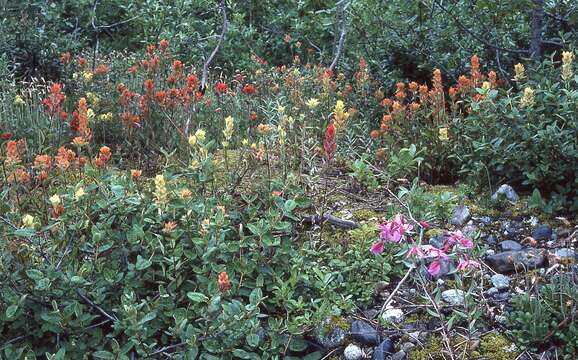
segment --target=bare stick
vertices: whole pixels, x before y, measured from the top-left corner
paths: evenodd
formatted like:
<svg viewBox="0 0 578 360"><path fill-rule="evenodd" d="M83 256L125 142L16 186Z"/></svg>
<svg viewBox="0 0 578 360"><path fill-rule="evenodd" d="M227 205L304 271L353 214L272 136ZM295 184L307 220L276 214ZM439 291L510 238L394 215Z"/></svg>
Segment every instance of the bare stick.
<svg viewBox="0 0 578 360"><path fill-rule="evenodd" d="M341 0L336 3L336 15L338 20L340 24L340 34L335 53L334 58L329 68L332 72L337 64L341 56L345 42L345 38L347 30L347 21L345 13L346 0Z"/></svg>
<svg viewBox="0 0 578 360"><path fill-rule="evenodd" d="M393 297L397 292L403 283L404 283L411 273L415 268L415 267L411 266L408 270L404 276L392 292L388 297L384 303L378 315L378 320L382 315L385 310L393 298Z"/></svg>
<svg viewBox="0 0 578 360"><path fill-rule="evenodd" d="M104 316L113 322L118 321L117 317L108 313L98 305L93 302L87 297L80 292L80 290L76 289L76 291L78 295L83 301L84 302L95 309L99 312Z"/></svg>
<svg viewBox="0 0 578 360"><path fill-rule="evenodd" d="M200 91L205 91L206 85L208 78L208 71L209 67L215 56L219 50L224 40L226 33L228 29L228 22L226 8L225 0L221 0L220 4L220 8L223 14L223 22L222 31L219 37L217 44L210 55L205 62L203 66L202 78L200 86Z"/></svg>

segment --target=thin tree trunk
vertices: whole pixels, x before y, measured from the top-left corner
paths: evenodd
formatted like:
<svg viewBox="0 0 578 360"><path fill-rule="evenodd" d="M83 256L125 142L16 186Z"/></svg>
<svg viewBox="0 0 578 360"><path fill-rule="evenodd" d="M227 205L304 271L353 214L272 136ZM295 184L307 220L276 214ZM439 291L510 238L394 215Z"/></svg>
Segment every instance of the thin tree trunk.
<svg viewBox="0 0 578 360"><path fill-rule="evenodd" d="M334 57L329 69L333 71L337 65L340 58L342 54L345 42L345 38L347 30L347 20L345 12L346 4L346 0L339 0L336 4L336 17L339 24L340 29L338 39L336 36L337 42Z"/></svg>
<svg viewBox="0 0 578 360"><path fill-rule="evenodd" d="M532 59L536 61L539 61L541 57L543 28L544 12L544 0L533 0L534 6L532 13L531 31L529 52Z"/></svg>

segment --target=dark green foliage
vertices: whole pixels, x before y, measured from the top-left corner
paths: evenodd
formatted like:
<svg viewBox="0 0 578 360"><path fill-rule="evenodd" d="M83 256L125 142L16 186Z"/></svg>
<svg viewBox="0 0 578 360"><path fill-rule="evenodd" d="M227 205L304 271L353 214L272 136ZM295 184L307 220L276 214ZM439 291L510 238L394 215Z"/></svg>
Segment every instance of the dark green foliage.
<svg viewBox="0 0 578 360"><path fill-rule="evenodd" d="M552 345L557 346L560 352L564 354L564 359L574 359L578 354L578 306L577 302L578 296L578 281L575 275L570 273L559 275L553 278L551 283L545 285L533 294L530 293L516 296L513 303L513 311L508 313L507 326L518 347L534 351L546 349Z"/></svg>

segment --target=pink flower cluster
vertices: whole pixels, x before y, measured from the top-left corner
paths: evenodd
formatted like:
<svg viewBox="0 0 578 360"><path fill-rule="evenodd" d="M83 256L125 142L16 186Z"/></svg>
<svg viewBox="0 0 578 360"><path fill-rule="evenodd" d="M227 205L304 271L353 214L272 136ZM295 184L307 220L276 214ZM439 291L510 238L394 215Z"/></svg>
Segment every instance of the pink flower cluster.
<svg viewBox="0 0 578 360"><path fill-rule="evenodd" d="M480 267L480 263L474 260L469 260L463 250L472 248L473 244L471 240L465 238L461 231L449 232L444 243L443 249L439 249L429 245L417 245L408 235L413 229L413 225L409 224L403 215L399 214L394 219L379 225L379 241L372 245L370 251L375 254L380 254L383 252L385 243L390 242L399 243L403 240L409 240L411 243L406 252L406 258L433 258L427 270L430 275L435 276L441 272L442 268L442 262L447 261L450 257L450 251L460 259L457 268L460 271L465 271L469 269Z"/></svg>
<svg viewBox="0 0 578 360"><path fill-rule="evenodd" d="M372 244L371 251L375 254L379 254L383 252L385 242L392 242L399 243L407 234L409 232L413 230L413 225L409 224L403 215L399 214L392 220L379 225L380 234L379 235L379 241L373 245Z"/></svg>

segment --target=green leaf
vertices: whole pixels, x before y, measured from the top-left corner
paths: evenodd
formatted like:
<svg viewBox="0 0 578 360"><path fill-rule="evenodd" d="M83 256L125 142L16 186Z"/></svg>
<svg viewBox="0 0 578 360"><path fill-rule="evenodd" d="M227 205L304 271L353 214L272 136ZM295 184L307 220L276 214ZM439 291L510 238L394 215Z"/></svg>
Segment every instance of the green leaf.
<svg viewBox="0 0 578 360"><path fill-rule="evenodd" d="M23 229L18 229L13 232L14 236L21 237L33 237L36 233L37 232L33 229L27 228L21 228Z"/></svg>
<svg viewBox="0 0 578 360"><path fill-rule="evenodd" d="M114 354L110 352L103 350L99 350L101 351L97 351L92 354L94 358L101 359L114 359Z"/></svg>
<svg viewBox="0 0 578 360"><path fill-rule="evenodd" d="M151 312L146 315L139 321L139 325L142 325L154 319L157 315L156 311L152 311L154 312Z"/></svg>
<svg viewBox="0 0 578 360"><path fill-rule="evenodd" d="M137 256L136 269L140 271L145 269L151 266L152 264L152 262L150 260L142 258L140 255Z"/></svg>
<svg viewBox="0 0 578 360"><path fill-rule="evenodd" d="M258 335L254 334L250 334L246 336L246 341L248 345L254 348L255 347L257 347L260 341L260 339Z"/></svg>
<svg viewBox="0 0 578 360"><path fill-rule="evenodd" d="M208 301L208 297L201 293L195 292L189 292L188 291L187 296L191 301L195 303L206 302Z"/></svg>
<svg viewBox="0 0 578 360"><path fill-rule="evenodd" d="M292 351L299 352L304 351L307 347L308 345L304 340L300 339L293 339L290 343L289 345L289 349Z"/></svg>
<svg viewBox="0 0 578 360"><path fill-rule="evenodd" d="M285 211L290 212L291 212L297 207L297 203L294 200L290 199L285 202L284 207Z"/></svg>
<svg viewBox="0 0 578 360"><path fill-rule="evenodd" d="M251 304L256 306L261 301L262 297L262 292L260 288L256 288L252 290L252 291L249 298Z"/></svg>
<svg viewBox="0 0 578 360"><path fill-rule="evenodd" d="M258 355L252 352L248 352L244 350L240 349L236 349L231 353L236 357L242 359L254 359L258 360L260 359Z"/></svg>
<svg viewBox="0 0 578 360"><path fill-rule="evenodd" d="M15 316L16 313L18 309L18 305L11 305L6 309L5 314L7 319L10 319Z"/></svg>
<svg viewBox="0 0 578 360"><path fill-rule="evenodd" d="M28 269L30 270L26 270L26 272L27 276L33 280L37 281L43 278L44 277L42 272L36 269Z"/></svg>

